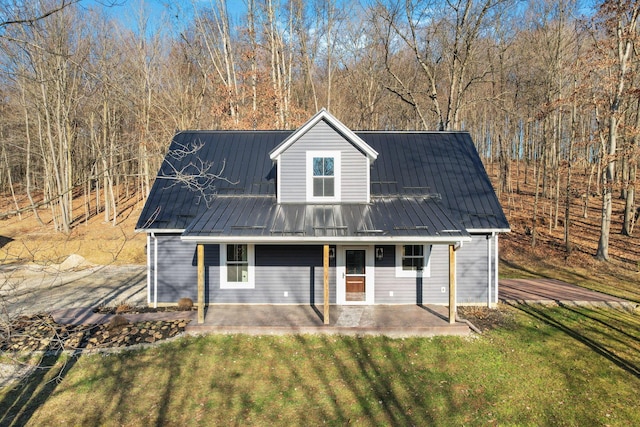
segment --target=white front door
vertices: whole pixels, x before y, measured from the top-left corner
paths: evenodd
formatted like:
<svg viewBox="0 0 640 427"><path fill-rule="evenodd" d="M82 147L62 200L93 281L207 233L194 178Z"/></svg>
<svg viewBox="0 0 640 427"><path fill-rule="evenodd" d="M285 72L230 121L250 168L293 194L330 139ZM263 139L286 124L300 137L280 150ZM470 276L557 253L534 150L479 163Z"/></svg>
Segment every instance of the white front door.
<svg viewBox="0 0 640 427"><path fill-rule="evenodd" d="M366 304L373 304L374 300L374 247L370 246L346 246L337 248L338 255L337 262L337 302L342 305L349 304L357 305Z"/></svg>

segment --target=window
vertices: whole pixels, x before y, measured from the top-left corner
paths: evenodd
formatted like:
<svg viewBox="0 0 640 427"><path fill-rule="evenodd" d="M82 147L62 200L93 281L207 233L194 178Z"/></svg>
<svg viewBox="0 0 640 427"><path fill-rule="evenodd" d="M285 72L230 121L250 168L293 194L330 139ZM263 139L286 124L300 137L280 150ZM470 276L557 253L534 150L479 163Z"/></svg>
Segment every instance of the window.
<svg viewBox="0 0 640 427"><path fill-rule="evenodd" d="M334 188L335 184L334 157L313 157L313 197L335 197L335 192Z"/></svg>
<svg viewBox="0 0 640 427"><path fill-rule="evenodd" d="M254 288L254 246L245 244L221 244L220 268L220 287L224 289L239 289Z"/></svg>
<svg viewBox="0 0 640 427"><path fill-rule="evenodd" d="M424 266L424 247L421 245L403 245L402 250L402 269L405 271L422 271Z"/></svg>
<svg viewBox="0 0 640 427"><path fill-rule="evenodd" d="M415 245L398 245L396 251L396 277L430 277L430 259L431 245Z"/></svg>
<svg viewBox="0 0 640 427"><path fill-rule="evenodd" d="M340 201L340 164L341 156L339 151L307 151L307 201L314 202L333 202Z"/></svg>

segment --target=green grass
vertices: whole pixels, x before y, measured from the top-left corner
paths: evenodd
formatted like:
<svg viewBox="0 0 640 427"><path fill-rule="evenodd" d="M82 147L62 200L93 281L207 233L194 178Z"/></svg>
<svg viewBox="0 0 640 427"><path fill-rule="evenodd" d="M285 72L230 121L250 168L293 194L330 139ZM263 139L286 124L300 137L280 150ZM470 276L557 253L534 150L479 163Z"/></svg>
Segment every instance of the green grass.
<svg viewBox="0 0 640 427"><path fill-rule="evenodd" d="M454 337L395 339L381 337L359 338L331 336L214 336L186 338L146 350L110 355L94 355L71 359L48 359L44 363L54 364L55 369L43 369L16 388L0 392L0 424L62 425L341 425L348 424L367 425L640 425L640 314L603 309L525 306L503 308L511 320L499 328L472 339ZM57 374L61 381L47 381Z"/></svg>

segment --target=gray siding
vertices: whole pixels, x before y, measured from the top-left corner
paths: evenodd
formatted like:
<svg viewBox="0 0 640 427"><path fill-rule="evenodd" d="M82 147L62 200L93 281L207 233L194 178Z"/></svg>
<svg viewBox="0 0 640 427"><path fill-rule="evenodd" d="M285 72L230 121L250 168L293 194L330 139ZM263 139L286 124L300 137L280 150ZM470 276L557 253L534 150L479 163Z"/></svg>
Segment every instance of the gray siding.
<svg viewBox="0 0 640 427"><path fill-rule="evenodd" d="M218 286L209 287L210 302L215 303L243 303L288 304L308 304L313 303L319 305L323 303L323 281L322 246L291 246L269 245L255 245L255 289L222 289ZM335 304L335 267L333 264L330 268L330 302ZM219 277L215 280L219 284ZM217 269L216 274L220 275Z"/></svg>
<svg viewBox="0 0 640 427"><path fill-rule="evenodd" d="M157 235L158 243L158 281L157 286L159 303L175 303L181 298L186 297L191 298L194 302L197 301L197 270L196 247L195 243L186 243L180 240L180 235ZM205 246L205 263L208 279L212 270L218 271L218 254L217 247ZM154 283L152 277L151 286L151 302L154 302ZM152 238L151 242L153 247L154 243Z"/></svg>
<svg viewBox="0 0 640 427"><path fill-rule="evenodd" d="M424 293L424 303L427 304L431 303L436 304L448 304L449 300L449 250L448 245L433 245L431 253L431 273L429 278L425 278ZM442 292L442 287L445 287L445 293Z"/></svg>
<svg viewBox="0 0 640 427"><path fill-rule="evenodd" d="M419 286L420 286L416 279L412 278L395 278L395 246L376 246L376 248L382 247L384 254L382 260L375 259L375 297L374 302L377 304L416 304ZM393 297L389 294L393 291Z"/></svg>
<svg viewBox="0 0 640 427"><path fill-rule="evenodd" d="M448 304L449 292L449 254L447 245L433 245L430 260L430 276L422 279L395 277L395 248L391 246L384 246L384 258L376 261L376 269L375 304L414 304L418 303L431 304ZM456 253L457 303L462 304L487 304L487 240L485 235L473 236L473 241L464 244ZM446 292L441 292L444 286ZM389 294L393 290L393 297Z"/></svg>
<svg viewBox="0 0 640 427"><path fill-rule="evenodd" d="M254 289L220 289L219 245L205 245L205 299L207 303L249 303L286 304L323 304L323 281L322 246L281 246L255 245L255 277L256 283ZM197 271L196 244L181 241L179 235L158 235L158 303L174 303L183 297L188 297L197 302ZM329 275L330 279L330 302L335 304L335 262L331 263ZM154 286L152 269L151 292L151 302L154 301ZM153 238L150 249L153 263Z"/></svg>
<svg viewBox="0 0 640 427"><path fill-rule="evenodd" d="M457 301L460 304L487 304L488 266L487 254L488 246L488 241L485 235L474 235L472 241L466 243L457 252L457 278L458 282Z"/></svg>
<svg viewBox="0 0 640 427"><path fill-rule="evenodd" d="M291 245L255 245L255 289L220 289L219 245L205 245L205 297L207 303L323 304L323 281L322 246ZM395 246L385 245L383 260L375 260L375 304L448 304L448 277L449 262L447 245L433 245L430 260L430 276L420 279L395 277ZM174 303L184 296L197 301L197 277L196 244L182 242L179 235L158 235L158 303ZM457 303L462 304L487 304L487 237L479 234L457 251ZM330 287L330 303L336 304L336 287L335 260L331 260L329 275ZM153 261L154 239L151 240L151 304L154 300Z"/></svg>
<svg viewBox="0 0 640 427"><path fill-rule="evenodd" d="M324 121L320 121L281 155L280 167L280 198L283 203L302 202L306 201L306 152L316 150L341 151L341 202L368 202L366 197L369 184L367 180L367 157Z"/></svg>
<svg viewBox="0 0 640 427"><path fill-rule="evenodd" d="M375 304L448 304L448 247L444 245L434 245L431 250L430 263L430 276L421 278L396 277L395 269L396 265L395 254L396 256L395 246L381 246L384 250L384 256L382 260L376 260L375 283ZM444 285L445 293L440 292ZM393 296L389 295L392 290Z"/></svg>

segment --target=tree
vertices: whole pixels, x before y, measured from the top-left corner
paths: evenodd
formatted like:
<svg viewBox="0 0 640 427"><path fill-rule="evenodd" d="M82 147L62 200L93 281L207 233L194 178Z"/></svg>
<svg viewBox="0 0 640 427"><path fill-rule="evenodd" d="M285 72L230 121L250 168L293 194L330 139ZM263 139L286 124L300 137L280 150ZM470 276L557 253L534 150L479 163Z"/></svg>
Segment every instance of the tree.
<svg viewBox="0 0 640 427"><path fill-rule="evenodd" d="M436 122L436 129L441 130L460 129L460 117L465 101L465 96L474 84L483 80L488 74L486 67L472 67L472 63L478 59L478 40L482 32L489 31L491 15L500 13L500 7L504 2L500 0L458 0L444 4L431 0L397 2L386 5L379 2L376 9L387 26L382 31L387 52L385 62L388 71L396 84L387 88L413 107L420 118L422 129L430 128L425 109L430 108ZM425 99L421 92L401 77L393 63L399 40L411 53L425 81L424 86L427 95Z"/></svg>
<svg viewBox="0 0 640 427"><path fill-rule="evenodd" d="M27 4L29 2L23 2L14 0L10 1L4 0L0 2L0 32L5 27L13 25L20 25L33 24L63 10L68 7L79 2L81 0L60 0L46 4L40 4L36 10Z"/></svg>
<svg viewBox="0 0 640 427"><path fill-rule="evenodd" d="M603 179L602 220L596 258L600 260L609 260L609 244L612 208L612 195L615 179L619 129L621 117L620 117L624 94L629 84L629 74L632 60L633 46L637 38L637 22L640 11L640 4L635 0L609 0L600 5L599 14L608 36L604 41L604 45L600 47L600 51L607 57L611 54L612 63L606 101L608 120L606 142L603 152L605 168Z"/></svg>

